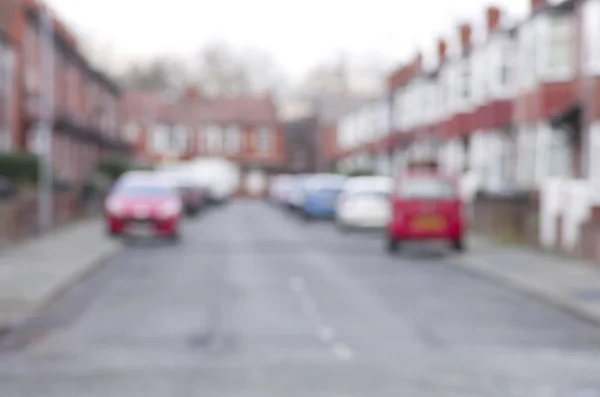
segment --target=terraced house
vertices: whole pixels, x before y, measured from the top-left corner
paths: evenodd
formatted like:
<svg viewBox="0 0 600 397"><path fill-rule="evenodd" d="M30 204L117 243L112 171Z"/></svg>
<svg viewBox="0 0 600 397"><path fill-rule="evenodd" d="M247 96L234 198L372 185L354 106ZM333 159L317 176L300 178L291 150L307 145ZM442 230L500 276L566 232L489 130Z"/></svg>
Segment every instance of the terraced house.
<svg viewBox="0 0 600 397"><path fill-rule="evenodd" d="M11 39L6 32L0 30L0 152L11 150L14 141L15 121L14 114L16 109L15 104L15 81L16 77L15 58L15 54Z"/></svg>
<svg viewBox="0 0 600 397"><path fill-rule="evenodd" d="M37 152L41 151L40 124L43 120L42 110L44 101L51 97L52 140L53 160L56 173L60 178L73 184L79 184L104 153L127 153L131 147L119 136L119 111L120 93L118 87L102 73L95 69L79 51L77 39L56 16L51 15L51 39L44 42L42 30L42 4L36 0L4 1L0 8L5 34L1 53L2 101L0 105L2 109L2 125L0 145L5 149Z"/></svg>
<svg viewBox="0 0 600 397"><path fill-rule="evenodd" d="M129 92L124 95L123 135L135 146L136 155L140 160L153 163L160 162L170 162L202 157L215 157L224 158L233 162L239 167L242 177L242 186L245 186L246 179L266 179L270 173L280 172L286 164L286 159L283 130L278 118L276 107L269 96L230 96L212 97L204 96L195 89L191 89L181 95L169 97L163 94L151 92ZM247 194L247 189L242 188L240 193ZM263 190L252 194L264 194Z"/></svg>
<svg viewBox="0 0 600 397"><path fill-rule="evenodd" d="M552 249L560 249L593 257L599 256L594 250L600 240L600 194L600 143L599 38L600 2L596 0L569 0L551 4L543 0L531 0L529 16L521 21L509 21L498 7L489 7L483 14L482 22L457 26L455 34L438 41L434 62L419 54L389 75L387 101L391 114L388 131L382 135L374 135L368 131L374 125L360 121L364 112L370 112L366 107L342 117L338 123L338 163L342 168L375 167L372 157L387 158L388 168L378 167L379 172L391 174L402 170L410 158L427 156L436 158L442 169L460 176L468 171L478 177L477 191L485 196L477 201L477 227L493 233L498 232Z"/></svg>

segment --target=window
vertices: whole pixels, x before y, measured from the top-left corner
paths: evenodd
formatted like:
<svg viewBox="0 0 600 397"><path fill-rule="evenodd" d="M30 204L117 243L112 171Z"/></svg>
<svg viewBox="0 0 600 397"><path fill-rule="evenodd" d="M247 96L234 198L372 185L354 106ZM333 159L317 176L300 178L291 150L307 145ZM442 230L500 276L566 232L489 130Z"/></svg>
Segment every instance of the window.
<svg viewBox="0 0 600 397"><path fill-rule="evenodd" d="M573 58L572 54L573 42L572 21L570 16L554 17L549 20L549 30L547 46L547 73L549 78L569 78L572 71Z"/></svg>
<svg viewBox="0 0 600 397"><path fill-rule="evenodd" d="M124 126L123 131L123 136L127 141L131 142L135 142L138 140L139 136L139 127L136 123L132 122L129 122Z"/></svg>
<svg viewBox="0 0 600 397"><path fill-rule="evenodd" d="M241 149L241 130L238 126L232 125L227 128L225 138L226 140L225 145L227 153L238 153Z"/></svg>
<svg viewBox="0 0 600 397"><path fill-rule="evenodd" d="M469 59L465 59L460 66L460 92L462 100L469 100L471 95L471 67Z"/></svg>
<svg viewBox="0 0 600 397"><path fill-rule="evenodd" d="M272 138L273 133L270 127L261 127L256 131L255 138L255 144L254 146L257 152L264 153L272 151L272 142L273 136Z"/></svg>
<svg viewBox="0 0 600 397"><path fill-rule="evenodd" d="M162 124L157 124L152 127L151 134L151 149L156 152L161 152L168 151L170 148L169 136L170 130L169 126Z"/></svg>
<svg viewBox="0 0 600 397"><path fill-rule="evenodd" d="M582 33L583 37L582 60L582 65L587 73L592 74L596 74L600 73L600 45L598 44L600 41L600 24L597 22L600 21L600 1L585 1L581 13L583 20L583 26Z"/></svg>
<svg viewBox="0 0 600 397"><path fill-rule="evenodd" d="M211 125L206 128L205 134L206 140L206 149L208 152L217 153L221 152L223 149L223 135L222 128L217 125Z"/></svg>
<svg viewBox="0 0 600 397"><path fill-rule="evenodd" d="M0 126L0 153L10 151L12 147L12 140L10 134L10 129L5 124L4 126Z"/></svg>
<svg viewBox="0 0 600 397"><path fill-rule="evenodd" d="M196 141L197 145L197 148L196 148L198 152L202 152L205 150L206 144L206 135L203 127L201 125L197 132L197 137Z"/></svg>
<svg viewBox="0 0 600 397"><path fill-rule="evenodd" d="M519 49L518 53L519 59L519 86L523 89L528 89L534 86L536 82L536 61L537 57L536 50L536 31L532 22L527 22L519 30Z"/></svg>
<svg viewBox="0 0 600 397"><path fill-rule="evenodd" d="M175 151L180 152L185 152L188 147L188 130L187 126L183 125L176 125L173 129L171 135L170 144L170 148Z"/></svg>
<svg viewBox="0 0 600 397"><path fill-rule="evenodd" d="M398 188L397 194L400 198L410 200L426 200L453 199L457 197L457 192L454 186L449 181L431 177L409 177L409 178L401 182Z"/></svg>

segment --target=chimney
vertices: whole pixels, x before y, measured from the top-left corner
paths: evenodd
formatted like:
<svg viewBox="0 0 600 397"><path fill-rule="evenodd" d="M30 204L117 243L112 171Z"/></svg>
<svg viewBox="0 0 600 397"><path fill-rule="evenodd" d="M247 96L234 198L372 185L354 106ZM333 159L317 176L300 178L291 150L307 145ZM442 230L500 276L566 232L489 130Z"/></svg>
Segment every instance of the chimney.
<svg viewBox="0 0 600 397"><path fill-rule="evenodd" d="M487 8L486 12L487 32L489 33L493 32L498 28L500 23L501 13L500 9L492 6Z"/></svg>
<svg viewBox="0 0 600 397"><path fill-rule="evenodd" d="M188 87L185 92L184 95L186 102L196 102L201 97L200 93L198 89L194 87Z"/></svg>
<svg viewBox="0 0 600 397"><path fill-rule="evenodd" d="M470 48L471 43L471 39L472 29L470 25L466 23L459 26L459 35L461 52L464 53Z"/></svg>
<svg viewBox="0 0 600 397"><path fill-rule="evenodd" d="M446 60L447 52L447 44L445 40L441 39L438 40L437 49L438 60L440 64Z"/></svg>
<svg viewBox="0 0 600 397"><path fill-rule="evenodd" d="M530 4L531 10L532 13L537 11L547 6L548 5L548 1L546 0L530 0Z"/></svg>

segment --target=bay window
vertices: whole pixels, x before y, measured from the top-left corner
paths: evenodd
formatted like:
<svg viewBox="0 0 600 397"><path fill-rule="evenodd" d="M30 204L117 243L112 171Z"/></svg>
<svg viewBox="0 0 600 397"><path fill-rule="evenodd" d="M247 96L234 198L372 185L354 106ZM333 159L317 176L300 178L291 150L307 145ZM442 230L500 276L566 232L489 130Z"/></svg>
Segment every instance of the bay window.
<svg viewBox="0 0 600 397"><path fill-rule="evenodd" d="M518 72L519 80L518 85L520 90L528 90L535 87L537 81L536 70L536 54L537 50L536 41L536 32L534 22L535 20L526 23L519 28L518 38Z"/></svg>
<svg viewBox="0 0 600 397"><path fill-rule="evenodd" d="M566 80L571 79L573 74L574 48L573 21L571 15L563 15L559 16L553 16L545 21L546 31L544 47L545 58L544 67L542 70L544 78L550 80Z"/></svg>

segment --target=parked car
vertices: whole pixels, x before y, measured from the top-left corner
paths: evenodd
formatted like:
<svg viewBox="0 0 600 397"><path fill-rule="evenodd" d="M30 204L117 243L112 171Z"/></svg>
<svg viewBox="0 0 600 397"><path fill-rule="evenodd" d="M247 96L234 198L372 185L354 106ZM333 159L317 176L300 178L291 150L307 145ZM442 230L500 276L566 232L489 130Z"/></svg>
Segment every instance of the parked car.
<svg viewBox="0 0 600 397"><path fill-rule="evenodd" d="M391 213L390 209L391 205L390 200L393 189L394 182L392 178L383 176L364 176L350 178L346 181L336 204L336 223L340 230L346 230L349 228L385 228L389 221Z"/></svg>
<svg viewBox="0 0 600 397"><path fill-rule="evenodd" d="M105 215L107 231L110 236L117 236L160 237L178 241L180 237L180 223L183 207L181 197L175 186L171 183L157 175L136 175L117 181L107 198L105 204Z"/></svg>
<svg viewBox="0 0 600 397"><path fill-rule="evenodd" d="M287 193L291 187L293 180L293 176L289 175L277 175L272 178L270 182L269 189L269 199L274 203L279 205L285 203Z"/></svg>
<svg viewBox="0 0 600 397"><path fill-rule="evenodd" d="M449 241L454 249L460 251L464 249L467 226L466 218L456 179L441 174L434 170L421 169L409 171L400 176L396 181L392 195L392 215L387 228L387 251L394 252L400 250L402 242L411 241L432 241L436 240Z"/></svg>
<svg viewBox="0 0 600 397"><path fill-rule="evenodd" d="M343 186L347 178L346 176L335 174L315 174L307 179L304 184L303 193L303 199L301 208L304 219L309 220L315 218L334 218L336 213L336 205L339 194L342 192Z"/></svg>
<svg viewBox="0 0 600 397"><path fill-rule="evenodd" d="M291 177L287 186L282 195L284 203L287 207L293 211L300 211L303 205L305 193L305 184L307 180L310 176L310 174L296 174Z"/></svg>

